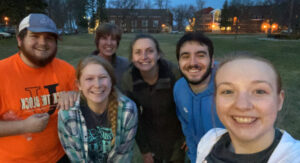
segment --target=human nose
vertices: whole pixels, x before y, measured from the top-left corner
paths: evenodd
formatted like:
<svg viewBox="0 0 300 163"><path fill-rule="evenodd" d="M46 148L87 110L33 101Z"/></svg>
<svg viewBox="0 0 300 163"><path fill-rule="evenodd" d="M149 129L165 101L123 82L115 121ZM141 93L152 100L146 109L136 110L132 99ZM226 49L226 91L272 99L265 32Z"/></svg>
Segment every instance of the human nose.
<svg viewBox="0 0 300 163"><path fill-rule="evenodd" d="M100 86L102 82L102 80L101 79L97 79L94 81L94 85L97 87L101 87Z"/></svg>
<svg viewBox="0 0 300 163"><path fill-rule="evenodd" d="M40 36L39 39L39 44L44 45L47 43L47 40L45 36Z"/></svg>
<svg viewBox="0 0 300 163"><path fill-rule="evenodd" d="M148 56L147 51L143 51L142 54L142 59L144 59L144 60L148 58Z"/></svg>
<svg viewBox="0 0 300 163"><path fill-rule="evenodd" d="M110 38L107 39L107 44L111 45L112 43L112 39Z"/></svg>
<svg viewBox="0 0 300 163"><path fill-rule="evenodd" d="M237 108L241 110L247 110L252 108L251 98L246 92L242 92L238 94L236 98L236 104L235 102L236 108Z"/></svg>
<svg viewBox="0 0 300 163"><path fill-rule="evenodd" d="M197 58L193 55L192 54L189 61L190 63L190 65L197 65L198 61L197 63Z"/></svg>

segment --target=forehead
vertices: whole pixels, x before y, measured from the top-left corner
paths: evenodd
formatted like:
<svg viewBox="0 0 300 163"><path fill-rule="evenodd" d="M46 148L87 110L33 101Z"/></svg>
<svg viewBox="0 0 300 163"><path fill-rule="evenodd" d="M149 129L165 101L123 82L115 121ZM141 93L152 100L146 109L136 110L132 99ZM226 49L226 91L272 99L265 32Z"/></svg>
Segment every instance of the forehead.
<svg viewBox="0 0 300 163"><path fill-rule="evenodd" d="M204 44L200 44L199 42L195 41L188 41L186 42L182 45L180 49L180 53L187 52L199 51L200 50L204 51L208 51L208 46Z"/></svg>
<svg viewBox="0 0 300 163"><path fill-rule="evenodd" d="M90 63L86 65L82 70L82 75L89 75L104 74L108 74L108 73L104 67L102 65L94 63Z"/></svg>
<svg viewBox="0 0 300 163"><path fill-rule="evenodd" d="M140 48L147 47L145 48L150 47L155 47L155 45L154 41L148 38L142 38L137 40L136 40L133 46L134 49L139 48Z"/></svg>
<svg viewBox="0 0 300 163"><path fill-rule="evenodd" d="M46 32L33 32L29 30L27 30L27 35L39 35L50 36L55 37L55 34L54 33Z"/></svg>
<svg viewBox="0 0 300 163"><path fill-rule="evenodd" d="M108 34L104 34L99 37L99 39L106 39L111 38L112 39L116 39L116 35L110 34L111 33Z"/></svg>
<svg viewBox="0 0 300 163"><path fill-rule="evenodd" d="M225 82L235 83L242 82L247 83L245 82L258 81L264 81L273 84L277 83L276 82L276 75L272 67L266 63L262 61L260 61L253 59L236 59L225 64L217 71L216 78L216 83Z"/></svg>

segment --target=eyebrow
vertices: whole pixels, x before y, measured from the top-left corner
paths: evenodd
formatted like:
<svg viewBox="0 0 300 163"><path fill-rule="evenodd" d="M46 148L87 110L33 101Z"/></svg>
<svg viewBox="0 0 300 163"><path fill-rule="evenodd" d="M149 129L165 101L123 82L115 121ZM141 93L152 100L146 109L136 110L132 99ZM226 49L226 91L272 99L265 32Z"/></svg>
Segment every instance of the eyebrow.
<svg viewBox="0 0 300 163"><path fill-rule="evenodd" d="M257 84L264 83L268 85L273 89L273 85L272 87L271 83L268 82L263 80L256 80L251 83Z"/></svg>
<svg viewBox="0 0 300 163"><path fill-rule="evenodd" d="M228 82L222 82L218 84L217 83L216 88L217 88L222 85L230 85L228 86L234 85L232 83Z"/></svg>
<svg viewBox="0 0 300 163"><path fill-rule="evenodd" d="M203 54L207 54L207 52L203 50L198 50L200 51L196 51L196 54L203 53ZM180 56L186 54L190 54L190 52L185 52L187 51L180 53Z"/></svg>
<svg viewBox="0 0 300 163"><path fill-rule="evenodd" d="M263 83L269 85L273 90L273 88L271 84L271 83L268 82L263 80L255 80L250 83L258 84ZM217 83L216 88L217 88L221 85L230 85L228 86L234 85L230 82L222 82L218 84Z"/></svg>

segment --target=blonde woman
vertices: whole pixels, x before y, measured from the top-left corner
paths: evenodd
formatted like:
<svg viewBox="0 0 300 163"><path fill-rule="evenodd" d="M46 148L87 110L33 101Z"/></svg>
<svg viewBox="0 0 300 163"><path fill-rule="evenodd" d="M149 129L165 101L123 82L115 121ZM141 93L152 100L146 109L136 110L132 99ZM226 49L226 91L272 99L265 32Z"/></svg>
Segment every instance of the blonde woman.
<svg viewBox="0 0 300 163"><path fill-rule="evenodd" d="M67 155L72 162L122 162L126 163L131 162L133 145L137 127L137 111L135 103L119 92L115 88L115 79L112 66L106 61L98 56L89 56L80 61L77 67L76 77L77 79L77 85L80 92L80 96L73 107L67 110L60 110L58 121L58 134L63 147Z"/></svg>
<svg viewBox="0 0 300 163"><path fill-rule="evenodd" d="M221 121L227 129L212 129L203 137L198 145L197 158L197 163L206 162L226 162L273 163L300 163L300 141L296 140L285 131L274 127L278 112L281 110L284 100L284 92L281 86L281 80L279 74L271 63L265 59L246 56L240 56L221 63L219 68L216 73L215 82L215 86L216 90L215 97L217 113Z"/></svg>

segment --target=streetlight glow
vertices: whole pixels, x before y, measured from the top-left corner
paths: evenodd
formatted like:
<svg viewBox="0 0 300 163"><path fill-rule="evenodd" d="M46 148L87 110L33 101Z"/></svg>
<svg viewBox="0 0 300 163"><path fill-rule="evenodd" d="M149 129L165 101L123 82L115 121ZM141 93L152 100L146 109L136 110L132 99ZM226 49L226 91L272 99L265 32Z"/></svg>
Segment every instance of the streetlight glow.
<svg viewBox="0 0 300 163"><path fill-rule="evenodd" d="M9 19L10 18L6 16L4 17L5 25L8 25Z"/></svg>

